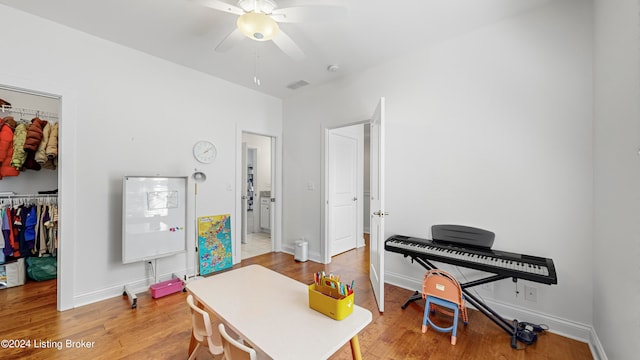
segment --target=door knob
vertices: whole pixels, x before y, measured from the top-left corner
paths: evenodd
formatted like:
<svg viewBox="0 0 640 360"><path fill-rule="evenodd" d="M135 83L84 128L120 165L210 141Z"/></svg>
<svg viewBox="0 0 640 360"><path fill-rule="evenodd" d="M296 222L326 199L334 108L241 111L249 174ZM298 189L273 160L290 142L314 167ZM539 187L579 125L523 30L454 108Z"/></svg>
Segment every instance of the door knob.
<svg viewBox="0 0 640 360"><path fill-rule="evenodd" d="M353 197L352 201L353 199L353 201L357 201L357 197Z"/></svg>

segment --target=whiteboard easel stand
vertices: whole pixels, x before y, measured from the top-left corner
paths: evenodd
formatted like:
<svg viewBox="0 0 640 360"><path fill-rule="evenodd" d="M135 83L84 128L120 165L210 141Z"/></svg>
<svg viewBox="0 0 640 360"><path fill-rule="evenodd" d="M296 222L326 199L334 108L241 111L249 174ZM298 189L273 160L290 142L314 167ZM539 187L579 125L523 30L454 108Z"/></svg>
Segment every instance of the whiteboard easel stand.
<svg viewBox="0 0 640 360"><path fill-rule="evenodd" d="M136 291L131 284L125 284L123 294L123 296L127 296L131 304L132 309L137 309L137 295L135 294L145 291L149 289L151 285L148 285L146 289L142 290ZM151 267L154 275L153 276L154 281L152 285L159 283L159 278L157 268L157 258L152 260L148 260L147 262ZM185 282L177 275L173 272L171 279L179 279L183 284L183 292L187 290L184 287ZM147 283L149 282L150 278L147 278Z"/></svg>
<svg viewBox="0 0 640 360"><path fill-rule="evenodd" d="M188 176L165 177L159 176L123 176L123 237L122 256L124 264L143 261L151 265L155 280L158 283L157 258L175 255L183 252L187 252L185 231L187 215L186 206L187 202ZM147 272L146 281L147 289L131 284L124 285L123 295L129 296L132 308L137 308L137 299L136 292L148 291L150 284L150 277ZM184 289L185 280L173 273L172 278L180 279ZM164 227L160 224L171 224L171 228ZM153 217L148 216L152 213ZM159 212L155 210L164 210Z"/></svg>

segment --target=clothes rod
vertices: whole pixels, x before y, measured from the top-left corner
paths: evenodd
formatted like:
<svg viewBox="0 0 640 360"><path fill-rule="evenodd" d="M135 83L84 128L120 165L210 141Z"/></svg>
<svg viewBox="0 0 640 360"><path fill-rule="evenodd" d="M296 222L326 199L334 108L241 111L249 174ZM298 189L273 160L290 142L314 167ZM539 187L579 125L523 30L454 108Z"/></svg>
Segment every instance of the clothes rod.
<svg viewBox="0 0 640 360"><path fill-rule="evenodd" d="M56 113L43 111L39 110L24 108L18 108L5 105L0 106L0 112L8 112L16 114L27 115L41 116L47 118L58 118L58 114Z"/></svg>
<svg viewBox="0 0 640 360"><path fill-rule="evenodd" d="M58 197L58 194L21 194L23 195L17 194L13 195L9 194L0 194L0 199L11 199L32 198L54 198Z"/></svg>

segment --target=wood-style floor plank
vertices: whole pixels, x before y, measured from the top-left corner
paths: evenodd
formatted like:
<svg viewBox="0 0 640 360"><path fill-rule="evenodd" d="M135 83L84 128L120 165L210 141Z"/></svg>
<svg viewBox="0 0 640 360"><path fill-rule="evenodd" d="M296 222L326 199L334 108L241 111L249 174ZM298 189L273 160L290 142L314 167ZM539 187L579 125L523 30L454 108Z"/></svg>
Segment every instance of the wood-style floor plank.
<svg viewBox="0 0 640 360"><path fill-rule="evenodd" d="M30 340L30 347L22 349L0 348L0 359L11 359L186 359L191 334L189 309L186 304L186 293L181 292L154 300L148 293L138 294L138 309L131 309L127 297L117 297L63 312L56 312L56 280L41 282L29 282L23 286L0 290L0 340ZM368 278L368 248L360 248L334 257L331 264L325 265L312 262L298 263L291 254L271 253L245 260L233 268L255 264L259 264L305 283L311 283L315 272L322 270L340 275L342 279L355 279L356 304L372 310L374 320L358 335L363 357L370 360L407 359L435 360L448 359L482 360L486 359L579 360L593 358L587 344L551 333L541 334L535 344L529 346L519 343L521 350L511 350L509 335L477 311L469 310L469 326L459 325L457 345L451 346L449 333L441 333L431 329L422 335L421 329L424 301L416 301L402 311L401 306L413 292L390 285L385 285L385 313L379 314ZM331 359L336 360L351 359L350 347L347 342ZM91 348L68 348L66 340L88 344ZM199 359L222 359L201 351L197 353ZM62 348L41 348L62 342ZM248 282L246 296L252 296Z"/></svg>

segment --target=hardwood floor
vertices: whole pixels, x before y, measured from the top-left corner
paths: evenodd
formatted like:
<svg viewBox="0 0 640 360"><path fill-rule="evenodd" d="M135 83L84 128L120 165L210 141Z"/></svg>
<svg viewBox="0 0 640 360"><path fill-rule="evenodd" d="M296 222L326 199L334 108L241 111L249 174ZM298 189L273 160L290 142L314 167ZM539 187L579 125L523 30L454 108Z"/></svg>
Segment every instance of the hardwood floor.
<svg viewBox="0 0 640 360"><path fill-rule="evenodd" d="M126 297L118 297L62 312L56 312L56 281L34 282L18 287L0 290L0 340L30 340L28 348L20 349L0 348L0 359L186 359L190 338L190 315L185 300L186 294L181 292L154 300L149 294L138 294L138 309L132 310ZM540 335L536 343L526 347L520 343L521 350L511 350L509 335L481 314L473 310L469 310L469 326L459 325L457 345L450 345L450 334L430 330L425 334L420 333L424 301L413 302L404 311L400 307L413 292L390 285L385 286L385 313L379 315L368 278L368 247L337 255L328 266L309 261L304 263L295 262L292 255L281 253L271 253L244 260L233 268L253 264L260 264L305 283L311 283L314 272L322 270L339 274L341 279L355 279L356 303L372 311L374 320L358 335L364 359L463 359L467 360L482 359L593 359L587 344L550 333ZM348 342L331 359L351 359L351 354ZM198 359L221 359L203 351L198 353ZM88 348L68 347L67 341L81 345L83 340ZM246 296L252 296L248 282Z"/></svg>

